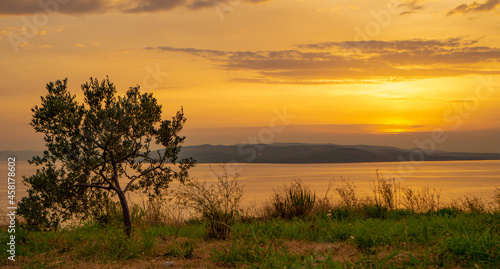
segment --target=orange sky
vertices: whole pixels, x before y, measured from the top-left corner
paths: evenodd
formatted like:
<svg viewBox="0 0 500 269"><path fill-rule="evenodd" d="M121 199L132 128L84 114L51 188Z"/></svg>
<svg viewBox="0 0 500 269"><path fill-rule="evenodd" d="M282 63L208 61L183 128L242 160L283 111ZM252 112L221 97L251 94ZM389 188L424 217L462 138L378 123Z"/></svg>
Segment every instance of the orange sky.
<svg viewBox="0 0 500 269"><path fill-rule="evenodd" d="M438 143L438 148L444 150L486 152L500 152L500 0L457 1L419 0L336 0L169 0L124 0L2 0L0 4L1 98L0 114L2 127L0 150L43 149L43 141L28 124L31 117L30 108L40 103L40 96L45 94L45 83L68 77L72 92L81 96L79 86L92 76L101 79L108 75L122 93L129 87L139 84L144 90L153 92L164 108L164 116L169 117L183 105L188 120L185 128L186 144L233 144L243 142L293 142L388 145L406 148L416 147L416 142L432 138L432 131L441 130L447 134L446 141Z"/></svg>

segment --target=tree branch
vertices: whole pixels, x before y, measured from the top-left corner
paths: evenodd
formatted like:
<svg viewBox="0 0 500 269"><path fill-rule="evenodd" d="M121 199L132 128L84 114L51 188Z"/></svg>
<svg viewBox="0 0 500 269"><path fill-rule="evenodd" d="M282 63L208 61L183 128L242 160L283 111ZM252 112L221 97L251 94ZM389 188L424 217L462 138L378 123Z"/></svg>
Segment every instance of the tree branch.
<svg viewBox="0 0 500 269"><path fill-rule="evenodd" d="M127 176L130 180L130 181L126 186L124 191L126 192L137 179L155 170L159 169L162 171L166 170L164 169L162 169L162 163L159 164L151 167L145 170L140 174L135 176L129 177L127 174Z"/></svg>
<svg viewBox="0 0 500 269"><path fill-rule="evenodd" d="M108 190L113 190L113 188L99 185L93 185L81 184L77 184L75 185L68 186L62 187L59 188L63 189L67 188L82 187L95 188L99 188L104 189L110 191Z"/></svg>

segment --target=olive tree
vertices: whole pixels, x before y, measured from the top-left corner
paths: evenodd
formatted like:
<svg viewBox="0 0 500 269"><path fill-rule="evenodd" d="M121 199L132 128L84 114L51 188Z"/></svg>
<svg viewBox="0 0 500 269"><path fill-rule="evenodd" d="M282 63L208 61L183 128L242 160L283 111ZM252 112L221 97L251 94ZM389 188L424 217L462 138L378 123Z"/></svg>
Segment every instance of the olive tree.
<svg viewBox="0 0 500 269"><path fill-rule="evenodd" d="M132 226L129 208L126 196L127 192L142 191L151 199L162 195L174 179L184 182L188 175L188 169L194 165L192 158L179 160L178 155L185 137L179 136L185 120L182 108L169 120L161 120L162 107L151 93L141 93L139 87L131 87L124 96L116 96L116 88L107 78L101 82L96 79L91 79L81 86L84 96L83 102L79 103L75 96L68 91L67 79L48 83L46 87L48 94L41 98L41 106L32 107L33 117L31 123L36 132L44 134L46 149L41 156L34 157L29 162L38 166L35 175L23 179L28 188L28 195L19 202L19 212L30 224L56 228L60 223L73 217L88 217L117 197L121 206L126 234L130 236ZM151 148L155 144L156 150Z"/></svg>

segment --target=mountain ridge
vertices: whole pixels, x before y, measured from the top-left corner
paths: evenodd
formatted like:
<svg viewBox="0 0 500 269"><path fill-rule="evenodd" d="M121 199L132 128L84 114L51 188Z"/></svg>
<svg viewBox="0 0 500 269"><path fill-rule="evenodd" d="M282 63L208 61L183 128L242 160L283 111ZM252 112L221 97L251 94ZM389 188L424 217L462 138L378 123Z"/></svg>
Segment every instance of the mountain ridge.
<svg viewBox="0 0 500 269"><path fill-rule="evenodd" d="M402 160L411 160L420 161L422 156L424 161L443 161L466 160L500 160L500 153L480 153L460 152L434 151L427 151L419 149L402 149L390 146L356 145L340 145L331 143L325 144L291 143L276 143L272 144L247 144L225 145L203 145L182 147L180 158L192 157L200 163L230 162L247 163L342 163L369 162L398 162Z"/></svg>
<svg viewBox="0 0 500 269"><path fill-rule="evenodd" d="M217 145L206 144L191 146L183 146L179 156L181 158L193 157L199 163L226 163L230 162L247 163L292 163L296 164L305 163L345 163L378 162L421 161L447 161L470 160L500 160L500 153L481 153L437 151L428 151L416 148L412 149L405 149L389 146L357 145L342 145L330 143L322 144L300 143L274 143L272 144L251 144ZM0 151L0 160L7 160L8 157L14 156L19 160L24 161L30 159L34 156L42 154L42 151L34 151L26 150L24 151Z"/></svg>

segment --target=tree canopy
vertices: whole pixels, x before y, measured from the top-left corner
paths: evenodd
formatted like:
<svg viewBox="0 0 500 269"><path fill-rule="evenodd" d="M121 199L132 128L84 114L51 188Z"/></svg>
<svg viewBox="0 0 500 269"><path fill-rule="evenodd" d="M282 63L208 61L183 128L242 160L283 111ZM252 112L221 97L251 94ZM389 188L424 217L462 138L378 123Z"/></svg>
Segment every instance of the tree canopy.
<svg viewBox="0 0 500 269"><path fill-rule="evenodd" d="M48 94L41 98L41 106L32 107L33 117L31 123L36 132L43 133L46 149L41 156L33 157L30 163L39 167L33 176L23 178L28 188L28 195L19 202L19 213L27 220L28 224L54 228L74 216L85 218L97 214L116 197L121 203L124 223L128 236L131 231L130 214L125 192L143 191L150 199L163 195L174 178L183 182L188 177L188 169L196 164L191 158L179 160L178 155L185 137L178 136L186 120L182 108L169 120L161 120L162 107L151 93L141 93L139 87L131 87L124 96L116 96L116 87L106 78L100 82L96 79L91 79L81 86L85 100L80 104L68 90L66 79L48 83L46 87Z"/></svg>

